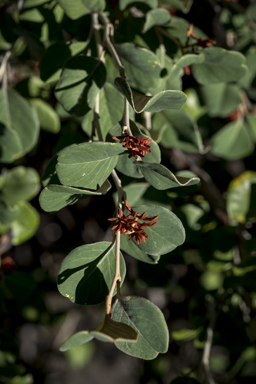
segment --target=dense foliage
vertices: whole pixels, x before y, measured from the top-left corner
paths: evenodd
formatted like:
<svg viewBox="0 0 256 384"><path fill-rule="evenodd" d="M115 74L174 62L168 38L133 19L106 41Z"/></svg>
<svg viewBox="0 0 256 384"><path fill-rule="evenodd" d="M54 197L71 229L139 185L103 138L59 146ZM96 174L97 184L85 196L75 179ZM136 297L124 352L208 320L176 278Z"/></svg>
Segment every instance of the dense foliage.
<svg viewBox="0 0 256 384"><path fill-rule="evenodd" d="M0 291L1 305L0 382L16 384L81 382L65 365L66 358L71 366L80 368L93 359L95 347L133 366L126 382L138 380L142 383L190 384L239 383L256 376L256 312L255 260L256 252L255 159L256 123L256 2L247 0L137 0L71 0L5 0L0 2L0 172L0 252L1 260ZM62 361L62 373L53 377L47 373L49 362L55 356ZM134 357L142 360L138 375ZM119 371L118 382L123 379Z"/></svg>

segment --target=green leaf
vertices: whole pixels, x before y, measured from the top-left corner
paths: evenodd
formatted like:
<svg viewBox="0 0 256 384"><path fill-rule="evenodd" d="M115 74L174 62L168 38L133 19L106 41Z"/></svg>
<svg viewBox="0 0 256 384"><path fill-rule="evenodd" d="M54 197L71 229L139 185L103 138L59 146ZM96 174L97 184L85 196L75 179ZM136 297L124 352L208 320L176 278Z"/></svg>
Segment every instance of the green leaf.
<svg viewBox="0 0 256 384"><path fill-rule="evenodd" d="M78 56L72 58L66 62L59 81L55 89L55 96L67 112L80 116L85 115L90 109L94 107L95 99L100 90L104 85L106 78L106 70L104 65L101 61L89 56Z"/></svg>
<svg viewBox="0 0 256 384"><path fill-rule="evenodd" d="M33 22L38 23L42 23L44 22L44 18L40 11L39 10L35 8L36 9L31 9L27 11L21 13L19 19L23 21Z"/></svg>
<svg viewBox="0 0 256 384"><path fill-rule="evenodd" d="M246 65L248 68L248 70L245 76L239 80L239 84L245 89L247 90L250 89L251 86L254 79L256 75L256 53L254 52L250 52L246 54Z"/></svg>
<svg viewBox="0 0 256 384"><path fill-rule="evenodd" d="M229 219L234 222L244 223L246 220L250 205L251 194L251 190L252 184L256 184L256 172L250 171L246 171L236 178L231 181L228 188L227 193L227 208Z"/></svg>
<svg viewBox="0 0 256 384"><path fill-rule="evenodd" d="M250 131L249 131L251 134L253 142L256 143L256 115L254 114L250 114L246 116L246 121L248 125Z"/></svg>
<svg viewBox="0 0 256 384"><path fill-rule="evenodd" d="M161 3L165 6L169 8L173 7L174 8L185 13L189 12L190 9L192 4L193 4L193 0L163 0Z"/></svg>
<svg viewBox="0 0 256 384"><path fill-rule="evenodd" d="M77 346L84 344L90 341L94 338L107 342L121 341L132 342L136 342L138 335L136 331L132 328L123 323L114 321L106 314L105 320L102 324L93 331L82 331L75 334L68 338L62 345L60 349L61 351L65 351Z"/></svg>
<svg viewBox="0 0 256 384"><path fill-rule="evenodd" d="M190 24L190 22L189 22L183 18L182 18L175 16L175 18L174 16L169 24L168 28L166 27L167 32L169 33L171 38L175 37L179 40L183 47L184 46L186 45L187 38L187 34ZM202 38L206 39L208 38L206 34L204 33L198 28L194 26L193 31L197 37L198 38Z"/></svg>
<svg viewBox="0 0 256 384"><path fill-rule="evenodd" d="M149 217L159 216L157 220L157 224L152 227L144 227L145 231L149 237L144 243L137 244L134 239L132 241L144 252L150 255L159 256L170 252L180 245L185 241L185 231L181 222L174 213L167 209L159 206L149 205L140 205L142 206L133 207L134 211L138 212L140 214L146 212L148 218Z"/></svg>
<svg viewBox="0 0 256 384"><path fill-rule="evenodd" d="M128 236L121 236L121 246L120 244L121 250L122 250L131 256L143 262L151 264L157 264L157 263L160 258L159 256L155 256L146 254L135 245L134 242L128 240Z"/></svg>
<svg viewBox="0 0 256 384"><path fill-rule="evenodd" d="M157 6L157 0L120 0L119 3L119 7L122 12L124 10L128 7L127 6L134 4L132 3L140 3L145 4L152 8L156 8Z"/></svg>
<svg viewBox="0 0 256 384"><path fill-rule="evenodd" d="M67 297L74 303L85 305L91 305L98 304L105 301L111 287L115 273L115 245L109 242L99 242L99 243L84 245L74 249L64 260L61 266L58 277L58 289L63 296ZM121 272L122 284L125 276L125 264L122 254L120 259L121 267Z"/></svg>
<svg viewBox="0 0 256 384"><path fill-rule="evenodd" d="M249 155L253 152L254 146L249 133L246 125L242 118L226 125L218 132L212 137L211 144L211 151L214 155L222 158L228 160L234 160L241 159Z"/></svg>
<svg viewBox="0 0 256 384"><path fill-rule="evenodd" d="M1 198L9 205L14 205L22 200L30 200L38 194L40 187L40 178L36 170L32 168L21 166L19 166L7 171L3 174L0 191Z"/></svg>
<svg viewBox="0 0 256 384"><path fill-rule="evenodd" d="M190 186L199 183L201 179L194 177L189 179L184 177L177 177L167 169L167 168L160 164L154 163L149 163L141 161L138 161L137 164L141 171L145 179L155 188L159 190L163 190L177 187L182 186Z"/></svg>
<svg viewBox="0 0 256 384"><path fill-rule="evenodd" d="M121 296L115 303L112 309L111 316L113 320L122 322L133 328L138 334L138 339L136 343L132 344L128 344L124 342L115 342L116 347L129 355L147 360L148 359L152 359L156 357L158 353L163 353L167 352L169 343L169 335L167 326L163 315L159 308L149 301L143 298L134 296Z"/></svg>
<svg viewBox="0 0 256 384"><path fill-rule="evenodd" d="M92 191L70 187L59 185L49 185L43 189L40 195L39 200L41 208L47 212L55 212L59 210L68 205L74 204L79 200L94 195L98 195L105 194L111 188L111 184L106 180L101 187L96 191Z"/></svg>
<svg viewBox="0 0 256 384"><path fill-rule="evenodd" d="M39 122L36 113L26 100L16 92L12 90L5 91L2 87L0 90L0 105L2 106L0 110L0 129L3 133L3 141L0 147L4 152L0 152L1 161L6 162L10 162L21 157L32 149L35 145L38 139L39 129ZM11 155L8 154L9 147L11 151ZM6 128L10 132L6 133ZM10 144L7 140L11 140Z"/></svg>
<svg viewBox="0 0 256 384"><path fill-rule="evenodd" d="M47 80L63 67L66 61L71 57L71 53L69 48L66 44L61 42L57 42L48 47L43 56L40 62L40 75L43 81Z"/></svg>
<svg viewBox="0 0 256 384"><path fill-rule="evenodd" d="M18 212L16 218L12 221L10 226L12 231L12 244L16 246L21 244L33 237L37 230L39 225L40 218L38 213L36 209L32 207L30 203L24 201L20 201L17 205Z"/></svg>
<svg viewBox="0 0 256 384"><path fill-rule="evenodd" d="M204 99L207 106L209 117L226 117L230 115L233 111L237 109L241 101L240 93L240 89L236 85L223 83L217 84L209 84L201 88Z"/></svg>
<svg viewBox="0 0 256 384"><path fill-rule="evenodd" d="M69 0L57 0L64 10L67 16L73 20L79 19L81 17L89 13L93 12L98 13L103 11L105 7L105 0L72 0L72 4Z"/></svg>
<svg viewBox="0 0 256 384"><path fill-rule="evenodd" d="M4 201L0 200L0 223L4 225L7 225L11 223L17 216L18 212L16 208L17 207L8 207Z"/></svg>
<svg viewBox="0 0 256 384"><path fill-rule="evenodd" d="M173 91L169 90L165 90L160 92L153 96L149 96L143 95L131 90L131 89L127 81L120 78L115 78L115 84L125 96L136 113L140 113L144 111L154 112L158 112L167 109L181 109L186 101L187 97L183 92L175 90Z"/></svg>
<svg viewBox="0 0 256 384"><path fill-rule="evenodd" d="M61 126L59 117L55 110L52 108L50 104L38 98L34 98L36 99L30 99L29 102L35 109L37 112L41 128L49 132L54 133L58 133L60 130L60 126Z"/></svg>
<svg viewBox="0 0 256 384"><path fill-rule="evenodd" d="M171 19L170 13L166 10L162 8L157 8L147 12L146 16L146 20L144 25L142 33L144 33L146 32L155 25L160 26L167 24Z"/></svg>
<svg viewBox="0 0 256 384"><path fill-rule="evenodd" d="M177 111L170 110L166 110L154 116L153 121L153 127L158 129L162 125L167 124L162 136L161 143L164 147L171 148L178 148L190 152L202 152L203 148L202 139L196 123L189 115L185 110Z"/></svg>
<svg viewBox="0 0 256 384"><path fill-rule="evenodd" d="M108 177L113 169L116 165L118 160L118 155L124 152L124 149L121 144L101 142L93 142L89 143L83 143L66 150L62 152L58 159L57 169L58 177L63 185L71 186L96 190L101 186Z"/></svg>
<svg viewBox="0 0 256 384"><path fill-rule="evenodd" d="M148 49L136 47L134 44L128 43L124 43L115 46L118 54L121 58L122 63L124 66L127 79L133 87L137 88L143 92L147 92L151 88L158 85L161 78L161 72L163 69L156 55Z"/></svg>
<svg viewBox="0 0 256 384"><path fill-rule="evenodd" d="M117 170L128 176L135 178L142 178L143 176L136 162L134 163L135 159L134 157L128 158L128 153L118 157L118 161L116 167ZM150 144L151 153L144 156L144 159L150 162L161 162L161 155L160 150L157 144L153 140ZM141 133L137 126L134 122L130 121L130 125L132 132L133 136L146 138L150 138L148 136ZM110 132L111 136L118 136L122 135L122 128L120 124L118 124L112 128Z"/></svg>
<svg viewBox="0 0 256 384"><path fill-rule="evenodd" d="M194 330L188 329L180 329L176 331L172 332L172 334L171 335L174 340L181 341L186 341L191 340L197 337L202 331L203 330L201 326L200 328Z"/></svg>
<svg viewBox="0 0 256 384"><path fill-rule="evenodd" d="M14 161L18 157L22 156L22 147L20 139L16 131L12 130L9 129L0 122L0 135L1 139L0 144L0 161L4 163L10 163Z"/></svg>
<svg viewBox="0 0 256 384"><path fill-rule="evenodd" d="M110 83L105 83L104 87L100 91L100 98L99 102L100 106L100 126L104 141L107 134L111 127L116 124L121 120L122 116L122 108L120 108L120 100L121 96L119 91ZM90 111L83 120L82 125L83 130L90 136L92 129L92 122L94 118L94 112Z"/></svg>
<svg viewBox="0 0 256 384"><path fill-rule="evenodd" d="M187 66L189 66L193 64L199 64L203 62L204 62L204 55L202 54L197 55L195 54L186 54L177 60L177 61L173 66L172 71L176 70L176 68L183 68Z"/></svg>
<svg viewBox="0 0 256 384"><path fill-rule="evenodd" d="M193 75L199 84L207 85L205 84L228 82L237 81L245 75L247 71L247 68L245 64L245 57L241 53L233 51L227 51L221 48L212 47L204 49L203 54L205 57L204 62L200 64L193 64L192 69Z"/></svg>

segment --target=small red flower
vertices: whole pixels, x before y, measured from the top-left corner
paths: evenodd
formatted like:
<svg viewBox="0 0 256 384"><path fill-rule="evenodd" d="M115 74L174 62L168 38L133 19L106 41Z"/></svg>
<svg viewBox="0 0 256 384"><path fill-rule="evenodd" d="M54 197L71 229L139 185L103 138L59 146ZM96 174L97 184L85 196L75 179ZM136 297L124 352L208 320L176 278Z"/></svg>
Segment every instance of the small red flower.
<svg viewBox="0 0 256 384"><path fill-rule="evenodd" d="M151 152L150 147L151 140L147 138L137 137L130 135L125 135L121 136L113 137L114 140L124 140L120 143L124 146L124 148L128 149L129 153L129 158L138 156L142 157L149 152Z"/></svg>
<svg viewBox="0 0 256 384"><path fill-rule="evenodd" d="M149 238L145 231L142 227L151 227L157 225L156 220L159 218L156 216L149 218L146 217L146 212L142 213L140 216L138 212L132 210L127 200L125 203L125 207L130 211L129 215L125 216L123 211L118 206L118 213L119 217L107 219L110 221L118 221L111 229L114 230L116 235L118 231L125 235L129 235L129 240L135 237L136 241L138 245L142 240L145 244L145 238ZM144 221L143 223L140 223L139 220Z"/></svg>
<svg viewBox="0 0 256 384"><path fill-rule="evenodd" d="M198 39L197 45L204 48L207 47L212 46L210 45L216 44L216 41L215 41L211 39L206 39L206 40L202 38Z"/></svg>

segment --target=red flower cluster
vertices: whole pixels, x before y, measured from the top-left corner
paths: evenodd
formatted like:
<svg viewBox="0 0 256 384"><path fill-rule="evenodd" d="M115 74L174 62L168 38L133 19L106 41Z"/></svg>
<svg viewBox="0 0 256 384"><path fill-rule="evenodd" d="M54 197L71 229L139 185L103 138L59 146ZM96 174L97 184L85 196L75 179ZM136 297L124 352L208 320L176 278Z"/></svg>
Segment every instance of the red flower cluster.
<svg viewBox="0 0 256 384"><path fill-rule="evenodd" d="M113 137L114 140L124 140L120 143L124 146L124 148L128 149L129 153L129 159L133 156L138 156L142 157L149 152L151 152L150 147L149 145L152 140L151 140L147 138L137 137L129 135L125 135L121 136Z"/></svg>
<svg viewBox="0 0 256 384"><path fill-rule="evenodd" d="M146 212L140 215L132 209L127 201L125 203L125 207L130 211L129 215L125 216L123 211L118 206L118 213L119 217L107 219L110 221L114 221L117 220L117 223L111 228L114 230L116 235L118 231L125 235L129 235L129 240L135 237L136 243L139 244L142 240L145 244L145 238L149 238L145 231L142 227L152 227L156 225L156 220L159 218L156 216L149 218L146 217ZM139 223L138 219L139 220L143 220L145 223Z"/></svg>

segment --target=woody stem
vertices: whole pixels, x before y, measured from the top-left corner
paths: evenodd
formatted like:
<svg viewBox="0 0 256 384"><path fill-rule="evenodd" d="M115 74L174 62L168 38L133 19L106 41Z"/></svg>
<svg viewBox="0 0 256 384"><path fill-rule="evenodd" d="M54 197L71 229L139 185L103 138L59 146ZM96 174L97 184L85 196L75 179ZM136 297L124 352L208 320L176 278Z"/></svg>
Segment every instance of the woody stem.
<svg viewBox="0 0 256 384"><path fill-rule="evenodd" d="M114 295L115 288L117 285L117 296L120 296L120 285L121 281L120 266L120 231L118 231L115 238L116 252L115 273L115 274L111 288L109 293L106 299L106 314L110 314L111 310L111 307L112 299ZM126 199L125 192L122 187L121 181L118 176L115 170L114 169L111 173L113 179L118 193L118 205L121 209L122 207L122 201Z"/></svg>

